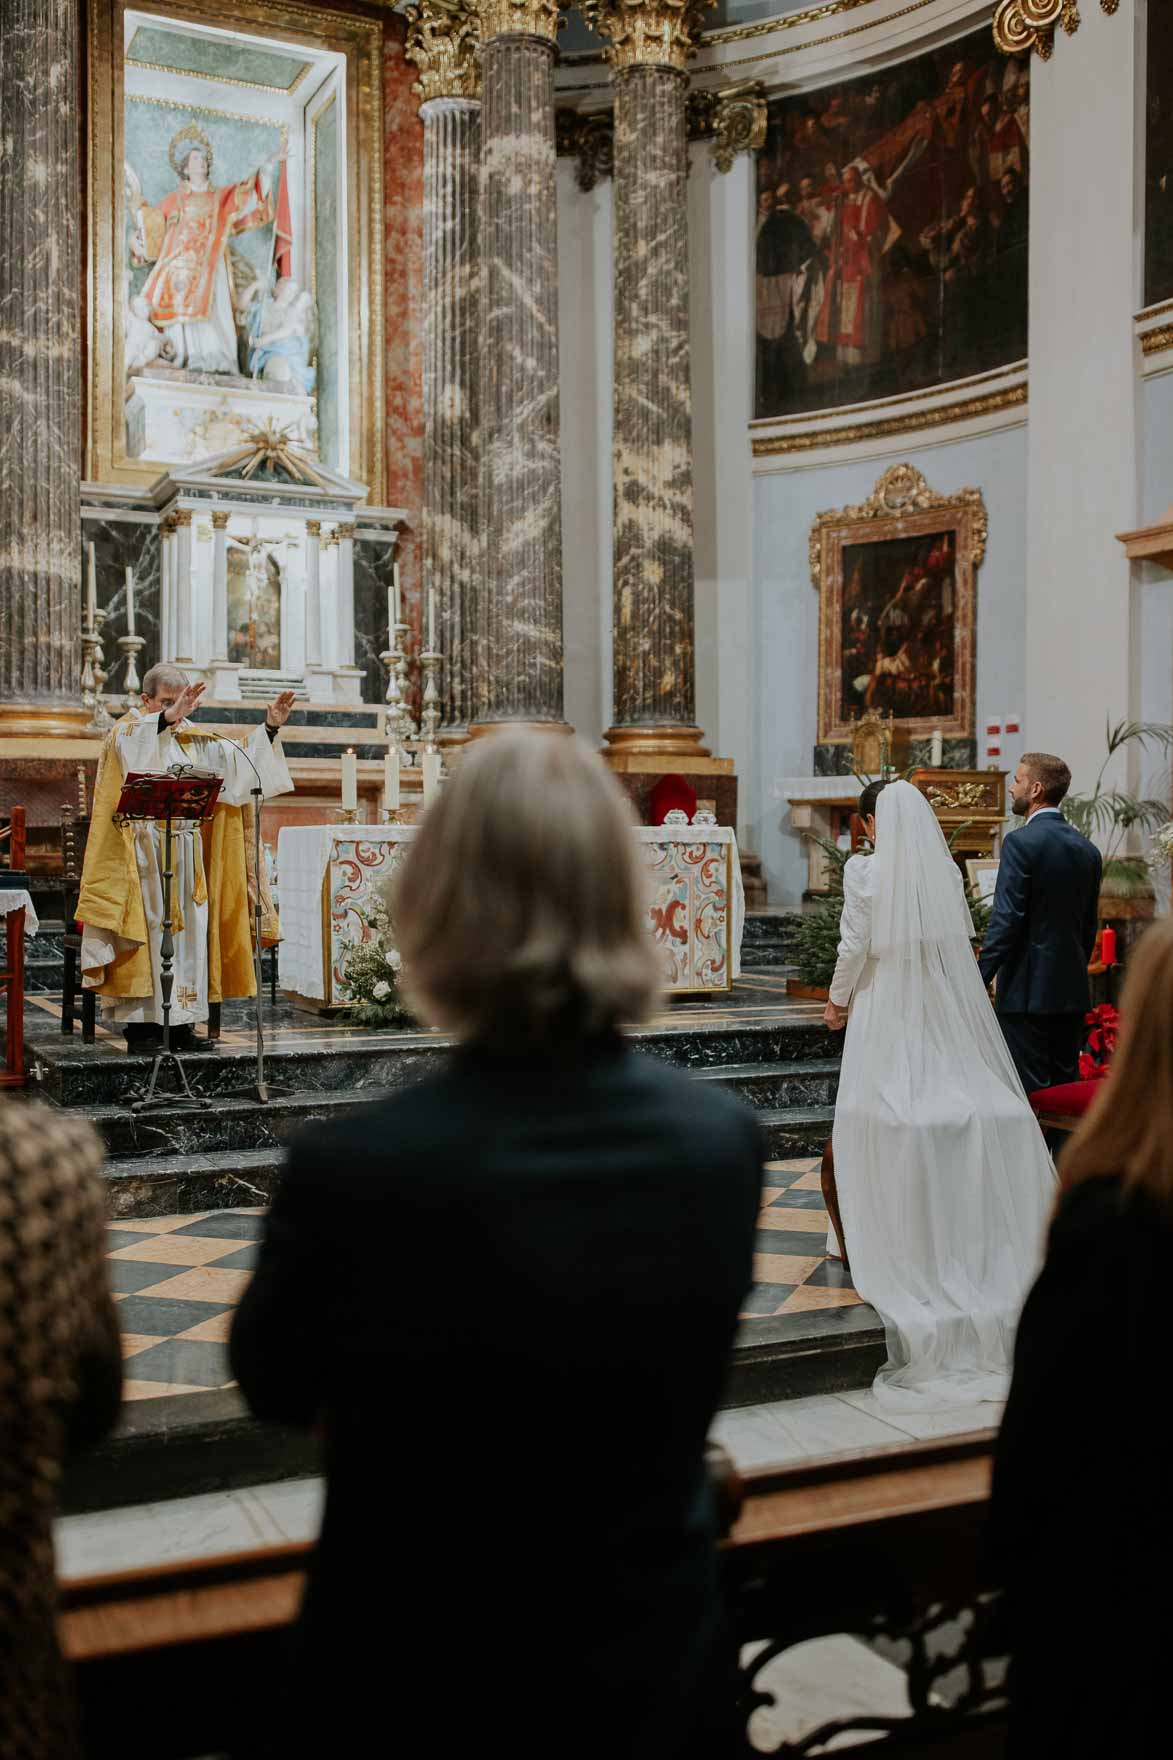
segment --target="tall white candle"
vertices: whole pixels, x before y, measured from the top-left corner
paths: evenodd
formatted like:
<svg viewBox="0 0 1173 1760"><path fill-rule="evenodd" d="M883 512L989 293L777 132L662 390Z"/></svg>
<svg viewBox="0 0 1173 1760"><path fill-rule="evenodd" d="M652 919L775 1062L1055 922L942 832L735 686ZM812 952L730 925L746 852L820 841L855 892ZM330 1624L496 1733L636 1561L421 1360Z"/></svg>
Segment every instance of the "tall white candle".
<svg viewBox="0 0 1173 1760"><path fill-rule="evenodd" d="M88 547L88 559L86 605L86 628L92 632L95 628L96 614L96 551L94 542L90 541Z"/></svg>
<svg viewBox="0 0 1173 1760"><path fill-rule="evenodd" d="M343 809L356 809L358 804L357 789L357 761L353 749L347 749L343 754L341 760L341 804Z"/></svg>
<svg viewBox="0 0 1173 1760"><path fill-rule="evenodd" d="M934 729L931 736L931 766L937 768L941 767L943 756L943 737L940 729Z"/></svg>
<svg viewBox="0 0 1173 1760"><path fill-rule="evenodd" d="M136 635L135 622L134 585L133 569L128 564L125 571L126 593L126 633L130 636Z"/></svg>
<svg viewBox="0 0 1173 1760"><path fill-rule="evenodd" d="M385 756L384 767L385 774L384 779L383 806L388 811L397 810L400 805L400 764L398 747L394 746Z"/></svg>
<svg viewBox="0 0 1173 1760"><path fill-rule="evenodd" d="M393 610L394 614L393 621L397 626L401 621L400 577L398 561L393 563Z"/></svg>
<svg viewBox="0 0 1173 1760"><path fill-rule="evenodd" d="M439 751L433 748L427 748L423 754L423 803L425 810L437 800L440 790L441 758Z"/></svg>
<svg viewBox="0 0 1173 1760"><path fill-rule="evenodd" d="M429 652L436 653L436 609L434 588L429 587L428 594L428 640Z"/></svg>
<svg viewBox="0 0 1173 1760"><path fill-rule="evenodd" d="M397 619L395 600L395 590L392 586L388 591L388 617L389 621L388 642L389 649L394 650L396 645L395 632L395 626Z"/></svg>

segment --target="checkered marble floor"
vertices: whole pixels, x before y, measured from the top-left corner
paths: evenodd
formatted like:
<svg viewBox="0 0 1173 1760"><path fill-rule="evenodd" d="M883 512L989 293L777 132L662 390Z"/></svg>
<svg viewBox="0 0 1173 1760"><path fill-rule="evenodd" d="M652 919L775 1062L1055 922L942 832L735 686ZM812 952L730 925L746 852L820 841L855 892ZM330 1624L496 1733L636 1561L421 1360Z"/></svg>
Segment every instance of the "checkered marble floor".
<svg viewBox="0 0 1173 1760"><path fill-rule="evenodd" d="M217 1210L201 1216L184 1215L118 1222L108 1228L108 1269L122 1328L125 1399L136 1400L203 1392L232 1385L226 1346L233 1311L250 1277L264 1223L261 1210Z"/></svg>
<svg viewBox="0 0 1173 1760"><path fill-rule="evenodd" d="M859 1305L860 1299L838 1259L827 1256L828 1217L823 1206L818 1158L766 1162L762 1204L756 1237L755 1284L743 1311L743 1318L750 1319Z"/></svg>
<svg viewBox="0 0 1173 1760"><path fill-rule="evenodd" d="M265 1218L262 1209L238 1209L119 1222L108 1227L108 1270L121 1320L127 1401L203 1392L232 1385L226 1347L233 1311L251 1275ZM827 1217L822 1205L817 1159L768 1162L756 1240L755 1285L743 1311L746 1320L856 1305L860 1300L837 1261L826 1256Z"/></svg>

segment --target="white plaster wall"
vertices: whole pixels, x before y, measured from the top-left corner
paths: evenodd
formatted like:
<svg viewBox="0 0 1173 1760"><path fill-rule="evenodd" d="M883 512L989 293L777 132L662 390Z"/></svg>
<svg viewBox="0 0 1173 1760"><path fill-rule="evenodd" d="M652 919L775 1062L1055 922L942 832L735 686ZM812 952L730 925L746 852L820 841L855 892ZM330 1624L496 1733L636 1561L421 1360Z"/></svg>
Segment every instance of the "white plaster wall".
<svg viewBox="0 0 1173 1760"><path fill-rule="evenodd" d="M1138 713L1143 720L1173 723L1173 571L1155 563L1144 563L1139 570L1139 637L1136 661L1138 672ZM1173 502L1173 372L1145 380L1141 394L1143 446L1142 519L1147 524L1161 518ZM1152 792L1169 796L1168 767L1150 761Z"/></svg>
<svg viewBox="0 0 1173 1760"><path fill-rule="evenodd" d="M558 160L558 235L563 552L564 710L567 719L585 739L597 745L611 720L612 439L612 184L606 179L584 194L576 185L574 160Z"/></svg>

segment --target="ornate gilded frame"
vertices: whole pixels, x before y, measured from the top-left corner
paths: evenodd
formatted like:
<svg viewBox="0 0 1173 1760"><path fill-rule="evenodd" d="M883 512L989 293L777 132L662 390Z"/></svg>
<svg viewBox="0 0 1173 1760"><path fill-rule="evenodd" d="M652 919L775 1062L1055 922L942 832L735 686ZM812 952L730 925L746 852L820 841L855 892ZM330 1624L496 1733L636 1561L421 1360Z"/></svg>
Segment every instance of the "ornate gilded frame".
<svg viewBox="0 0 1173 1760"><path fill-rule="evenodd" d="M951 718L919 717L896 721L912 737L924 737L939 728L944 737L970 738L974 735L976 571L985 556L989 520L980 490L970 487L948 496L932 491L916 467L903 462L886 469L865 503L817 514L810 535L811 582L819 593L819 660L818 743L850 741L855 723L845 718L840 696L842 667L843 558L845 547L952 532L955 552L954 659L954 714Z"/></svg>
<svg viewBox="0 0 1173 1760"><path fill-rule="evenodd" d="M248 29L288 44L327 49L345 56L349 200L348 283L350 422L350 475L368 485L373 505L384 500L383 167L383 26L380 21L345 12L272 0L133 0L88 0L87 264L87 366L85 422L85 475L90 481L143 485L157 479L166 466L126 456L123 420L123 336L117 318L118 255L125 224L123 175L124 108L123 15L129 9L198 24Z"/></svg>

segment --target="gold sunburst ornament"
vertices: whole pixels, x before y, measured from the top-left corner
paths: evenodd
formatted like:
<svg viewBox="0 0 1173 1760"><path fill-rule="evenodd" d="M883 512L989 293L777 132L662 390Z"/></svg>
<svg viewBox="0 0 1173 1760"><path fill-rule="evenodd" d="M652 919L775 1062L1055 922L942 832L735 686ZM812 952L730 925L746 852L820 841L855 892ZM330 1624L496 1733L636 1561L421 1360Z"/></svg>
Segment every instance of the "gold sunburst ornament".
<svg viewBox="0 0 1173 1760"><path fill-rule="evenodd" d="M1068 36L1073 35L1080 25L1080 15L1075 0L999 0L993 19L994 40L999 50L1008 55L1018 55L1034 51L1044 60L1049 59L1053 49L1055 29L1060 26ZM1118 9L1120 0L1100 0L1101 10L1111 17Z"/></svg>
<svg viewBox="0 0 1173 1760"><path fill-rule="evenodd" d="M213 148L207 136L194 121L177 132L170 143L168 155L171 168L177 178L182 178L187 158L192 150L199 149L204 156L209 177L212 171L213 159Z"/></svg>

